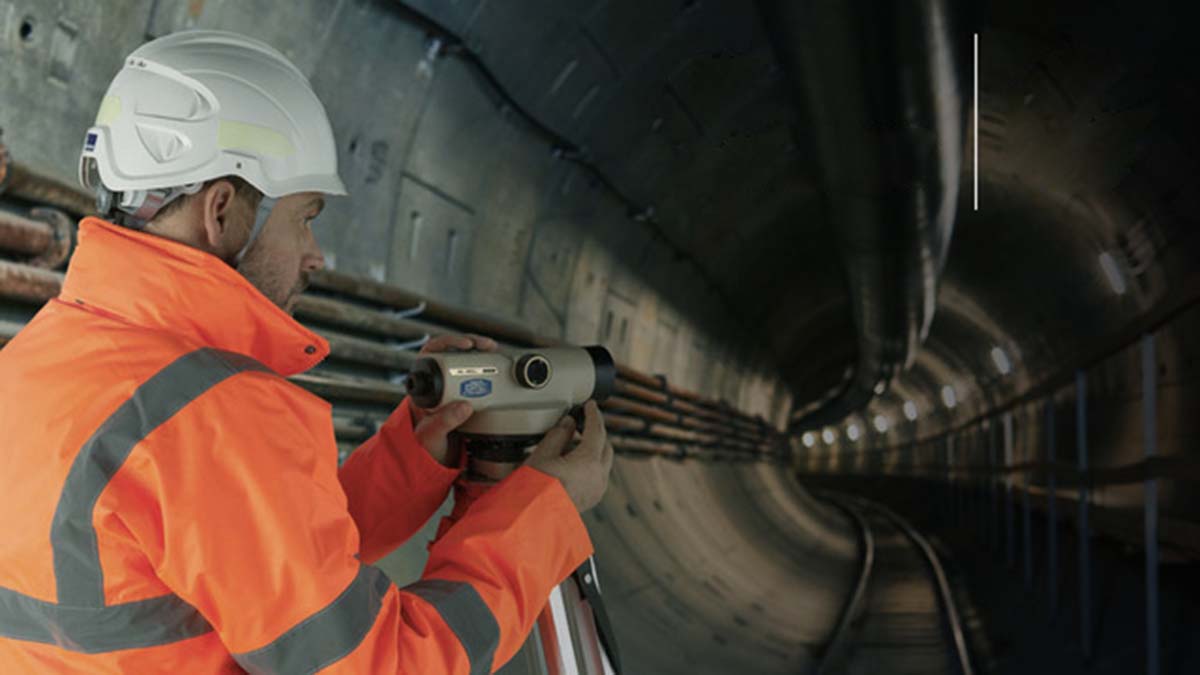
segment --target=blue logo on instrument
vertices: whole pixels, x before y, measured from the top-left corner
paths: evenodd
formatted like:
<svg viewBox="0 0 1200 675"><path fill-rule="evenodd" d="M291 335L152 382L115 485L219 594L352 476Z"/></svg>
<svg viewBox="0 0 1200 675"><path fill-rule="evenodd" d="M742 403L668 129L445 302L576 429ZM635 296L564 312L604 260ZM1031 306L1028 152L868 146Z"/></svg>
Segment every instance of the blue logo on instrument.
<svg viewBox="0 0 1200 675"><path fill-rule="evenodd" d="M477 398L489 395L492 390L492 384L490 380L484 379L471 379L461 383L460 388L460 392L462 396L470 398Z"/></svg>

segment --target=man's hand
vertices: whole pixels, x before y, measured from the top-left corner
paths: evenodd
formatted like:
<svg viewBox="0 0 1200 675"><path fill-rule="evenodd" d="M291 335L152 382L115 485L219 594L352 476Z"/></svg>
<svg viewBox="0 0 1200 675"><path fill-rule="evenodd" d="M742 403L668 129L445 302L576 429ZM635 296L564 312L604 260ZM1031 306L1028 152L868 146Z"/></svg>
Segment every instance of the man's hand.
<svg viewBox="0 0 1200 675"><path fill-rule="evenodd" d="M422 409L410 403L410 409L415 436L420 444L428 451L435 460L447 467L457 467L459 463L458 453L452 453L446 435L467 421L473 412L472 406L463 400L431 410ZM494 339L471 334L465 335L442 335L429 340L420 351L421 355L439 352L476 350L483 351L497 351L498 345Z"/></svg>
<svg viewBox="0 0 1200 675"><path fill-rule="evenodd" d="M589 400L584 406L585 422L581 440L573 449L568 448L568 443L574 436L575 420L567 415L557 426L550 430L534 449L526 465L557 478L563 485L579 512L583 512L598 504L606 490L614 454L613 446L608 442L602 416L596 402Z"/></svg>

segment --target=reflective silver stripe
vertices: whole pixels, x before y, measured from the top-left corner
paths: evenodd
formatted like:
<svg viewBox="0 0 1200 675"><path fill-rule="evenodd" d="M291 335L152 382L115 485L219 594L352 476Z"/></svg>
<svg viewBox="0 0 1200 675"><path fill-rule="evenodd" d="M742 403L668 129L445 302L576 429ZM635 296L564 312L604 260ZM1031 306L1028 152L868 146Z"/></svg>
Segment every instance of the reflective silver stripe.
<svg viewBox="0 0 1200 675"><path fill-rule="evenodd" d="M37 599L6 588L0 588L0 637L50 644L75 652L95 653L163 645L205 634L211 631L211 626L195 609L176 596L171 595L102 607L69 607Z"/></svg>
<svg viewBox="0 0 1200 675"><path fill-rule="evenodd" d="M381 607L383 598L392 583L380 569L367 565L361 565L355 578L343 592L328 605L297 624L271 643L257 650L232 655L236 662L252 675L273 675L279 673L313 673L344 658L360 644L374 624Z"/></svg>
<svg viewBox="0 0 1200 675"><path fill-rule="evenodd" d="M469 583L441 580L423 580L402 588L404 591L412 593L424 599L436 608L446 624L455 633L467 654L471 668L470 675L488 675L491 670L500 635L498 623L489 608L475 589Z"/></svg>
<svg viewBox="0 0 1200 675"><path fill-rule="evenodd" d="M102 492L138 443L211 387L237 373L248 371L270 372L266 366L245 356L211 349L202 349L180 357L141 385L90 437L71 464L53 519L50 534L57 588L57 604L0 587L0 636L55 645L74 652L94 653L162 645L206 634L213 629L196 609L174 594L133 602L105 606L102 575L91 511Z"/></svg>
<svg viewBox="0 0 1200 675"><path fill-rule="evenodd" d="M92 516L94 505L112 477L122 465L134 447L155 429L213 386L237 373L253 370L270 372L266 366L246 356L205 348L182 356L149 379L96 430L76 456L69 471L53 519L50 534L59 604L77 607L104 607L103 579Z"/></svg>

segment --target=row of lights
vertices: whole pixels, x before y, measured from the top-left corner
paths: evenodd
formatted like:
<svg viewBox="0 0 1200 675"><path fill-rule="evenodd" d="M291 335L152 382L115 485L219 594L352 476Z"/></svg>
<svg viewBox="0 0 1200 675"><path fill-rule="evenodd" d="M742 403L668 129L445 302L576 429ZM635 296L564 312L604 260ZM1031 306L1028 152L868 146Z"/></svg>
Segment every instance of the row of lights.
<svg viewBox="0 0 1200 675"><path fill-rule="evenodd" d="M1108 252L1102 252L1099 256L1099 263L1106 278L1116 295L1124 295L1127 291L1127 286L1120 268L1114 256ZM1012 364L1005 350L999 346L994 346L989 354L999 374L1005 376L1012 372ZM954 409L958 402L957 392L952 385L947 384L940 390L942 401L948 409ZM919 415L916 404L910 400L906 400L903 405L903 414L908 421L915 421ZM872 422L879 433L886 433L890 425L890 421L885 415L877 415ZM837 432L832 428L826 428L821 433L821 439L827 445L832 445L837 437ZM856 423L851 423L847 428L847 437L853 443L861 437L861 430ZM817 436L812 432L805 432L801 438L805 448L811 448L816 444ZM876 394L881 394L882 382L876 389Z"/></svg>
<svg viewBox="0 0 1200 675"><path fill-rule="evenodd" d="M989 354L997 370L1002 376L1012 373L1012 364L1006 352L1000 346L994 346ZM958 403L958 394L953 385L948 384L943 386L940 392L943 404L949 409L954 409ZM873 418L872 423L877 432L886 434L892 423L886 415L879 414ZM918 416L918 406L911 400L905 400L902 407L905 418L912 423ZM851 422L846 429L847 438L852 442L856 442L862 435L862 430L857 423ZM837 431L831 427L827 427L820 433L820 439L827 445L832 445L837 438ZM802 434L802 443L807 448L815 447L818 435L810 431Z"/></svg>
<svg viewBox="0 0 1200 675"><path fill-rule="evenodd" d="M941 391L943 402L948 408L953 409L957 404L957 393L953 386L945 385ZM876 431L882 434L887 432L891 425L891 420L887 415L878 414L872 419L872 424ZM916 403L907 399L903 404L902 408L905 418L912 423L918 416L918 409ZM852 443L860 439L863 432L857 423L852 422L847 426L846 431L847 437ZM837 438L837 431L831 427L826 427L820 434L821 440L827 445L832 445ZM812 431L802 434L802 442L806 448L814 447L818 436Z"/></svg>

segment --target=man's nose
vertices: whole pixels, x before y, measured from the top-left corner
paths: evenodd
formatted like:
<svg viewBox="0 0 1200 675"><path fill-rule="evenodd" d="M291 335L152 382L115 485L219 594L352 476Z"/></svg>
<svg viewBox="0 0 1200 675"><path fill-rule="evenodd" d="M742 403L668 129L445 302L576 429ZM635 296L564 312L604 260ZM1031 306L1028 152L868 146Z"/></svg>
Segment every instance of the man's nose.
<svg viewBox="0 0 1200 675"><path fill-rule="evenodd" d="M308 243L302 261L302 271L306 273L323 269L325 266L325 259L324 254L312 233L308 234Z"/></svg>

